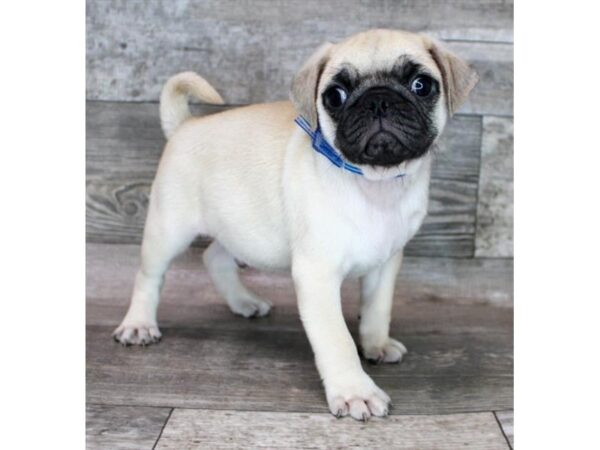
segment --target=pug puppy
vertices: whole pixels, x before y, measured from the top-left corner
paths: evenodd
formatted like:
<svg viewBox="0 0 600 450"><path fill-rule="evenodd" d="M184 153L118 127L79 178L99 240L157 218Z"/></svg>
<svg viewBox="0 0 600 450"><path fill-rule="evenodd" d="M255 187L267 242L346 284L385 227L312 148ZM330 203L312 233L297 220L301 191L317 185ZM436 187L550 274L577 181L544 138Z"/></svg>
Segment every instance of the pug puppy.
<svg viewBox="0 0 600 450"><path fill-rule="evenodd" d="M340 287L345 277L361 277L361 296L359 337L363 356L379 362L398 363L406 352L405 345L389 336L393 291L405 244L414 236L426 215L432 150L448 119L464 101L478 79L474 71L461 59L427 36L400 31L373 30L354 35L337 44L326 43L317 49L292 80L291 101L251 105L200 118L191 118L187 100L188 95L211 104L224 103L219 94L198 74L187 72L175 76L166 83L160 99L161 124L168 140L153 183L142 245L141 263L128 312L113 336L123 344L149 344L160 340L156 314L164 274L173 258L186 249L198 234L215 238L202 257L216 288L234 313L247 317L267 315L272 305L246 288L240 280L236 259L263 270L292 269L300 316L315 355L316 365L324 385L329 411L339 417L349 415L358 420L387 415L390 398L363 370L357 349L342 315Z"/></svg>

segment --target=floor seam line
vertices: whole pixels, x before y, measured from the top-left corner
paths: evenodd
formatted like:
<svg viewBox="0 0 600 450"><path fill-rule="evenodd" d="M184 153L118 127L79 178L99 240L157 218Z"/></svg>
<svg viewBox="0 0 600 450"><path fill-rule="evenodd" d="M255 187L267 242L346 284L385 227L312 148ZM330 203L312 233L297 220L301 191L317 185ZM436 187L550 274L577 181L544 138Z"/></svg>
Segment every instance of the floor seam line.
<svg viewBox="0 0 600 450"><path fill-rule="evenodd" d="M306 410L302 411L296 410L249 409L223 408L216 408L205 406L167 406L143 404L120 404L91 402L86 404L90 406L116 407L114 408L123 407L148 408L165 409L170 409L167 421L174 409L194 411L238 412L243 413L264 413L287 414L304 414L327 415L332 414L327 410ZM488 408L484 409L478 409L458 411L442 412L431 412L421 413L417 412L403 413L392 413L391 416L442 416L461 415L482 414L491 412L495 414L494 410ZM501 411L510 411L504 409Z"/></svg>
<svg viewBox="0 0 600 450"><path fill-rule="evenodd" d="M513 448L511 444L497 415L496 411L492 411L492 413L494 417L507 444L509 448L509 449L513 450Z"/></svg>
<svg viewBox="0 0 600 450"><path fill-rule="evenodd" d="M162 426L158 436L152 448L152 450L155 450L157 445L163 434L163 432L169 421L175 408L171 408L167 417L165 421Z"/></svg>

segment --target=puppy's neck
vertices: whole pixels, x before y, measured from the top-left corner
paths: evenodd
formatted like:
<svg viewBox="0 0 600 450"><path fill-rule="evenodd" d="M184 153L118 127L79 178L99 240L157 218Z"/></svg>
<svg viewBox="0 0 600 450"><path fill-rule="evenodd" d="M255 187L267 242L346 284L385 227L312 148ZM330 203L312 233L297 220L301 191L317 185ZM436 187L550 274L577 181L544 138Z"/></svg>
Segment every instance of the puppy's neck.
<svg viewBox="0 0 600 450"><path fill-rule="evenodd" d="M376 198L384 202L388 201L392 203L399 200L405 196L406 192L417 186L423 187L429 183L432 154L428 153L422 157L402 164L395 170L402 170L403 177L390 177L391 170L374 170L371 173L367 168L362 170L365 176L356 178L355 182L362 192L371 199Z"/></svg>
<svg viewBox="0 0 600 450"><path fill-rule="evenodd" d="M409 179L413 179L421 173L424 166L424 163L426 167L430 156L427 154L420 158L404 162L399 165L391 167L383 167L361 166L362 173L365 179L371 182L400 181L404 178L405 183Z"/></svg>
<svg viewBox="0 0 600 450"><path fill-rule="evenodd" d="M349 190L357 192L367 201L373 205L391 209L406 196L408 192L415 188L422 189L427 193L430 176L432 157L431 151L419 159L414 160L395 168L397 170L403 170L404 176L398 177L389 175L395 172L388 170L380 170L363 167L364 176L353 174L332 166L328 161L315 152L311 153L321 180L330 186L326 189L337 190Z"/></svg>

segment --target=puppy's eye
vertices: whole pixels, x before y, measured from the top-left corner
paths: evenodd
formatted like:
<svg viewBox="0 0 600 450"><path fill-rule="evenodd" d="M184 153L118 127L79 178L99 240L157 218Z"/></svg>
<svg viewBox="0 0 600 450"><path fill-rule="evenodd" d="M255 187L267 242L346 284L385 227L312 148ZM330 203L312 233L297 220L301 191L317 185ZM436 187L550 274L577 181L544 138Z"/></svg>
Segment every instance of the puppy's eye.
<svg viewBox="0 0 600 450"><path fill-rule="evenodd" d="M434 83L432 79L427 76L421 75L413 79L410 86L411 91L418 96L422 97L426 97L432 92Z"/></svg>
<svg viewBox="0 0 600 450"><path fill-rule="evenodd" d="M348 95L345 89L339 86L335 86L328 89L324 92L323 97L325 104L331 108L335 109L339 108L344 105L347 99Z"/></svg>

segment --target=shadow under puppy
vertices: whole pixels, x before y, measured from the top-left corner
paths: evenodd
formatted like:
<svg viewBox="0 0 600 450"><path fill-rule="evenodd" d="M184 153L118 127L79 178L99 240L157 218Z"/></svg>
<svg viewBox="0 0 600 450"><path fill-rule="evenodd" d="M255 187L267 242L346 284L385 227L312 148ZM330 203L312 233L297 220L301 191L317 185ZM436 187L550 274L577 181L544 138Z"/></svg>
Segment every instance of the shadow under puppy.
<svg viewBox="0 0 600 450"><path fill-rule="evenodd" d="M462 104L477 81L476 73L462 60L426 36L401 31L372 30L349 37L338 44L324 43L307 61L293 79L290 102L251 105L200 118L191 118L187 99L190 95L208 103L223 104L220 95L201 77L189 71L172 77L162 91L160 108L162 127L168 139L151 191L149 209L144 232L141 267L137 275L131 305L121 325L114 332L115 339L124 344L148 344L160 338L156 315L164 273L175 256L186 249L198 234L215 238L202 257L215 285L234 313L247 317L268 315L271 304L248 290L240 281L236 259L260 269L292 269L300 314L326 391L328 407L335 416L349 415L360 420L388 414L389 397L364 371L342 313L340 287L345 276L361 278L360 343L364 356L381 362L398 363L407 349L388 335L394 286L404 247L417 231L426 215L432 149L450 115Z"/></svg>

